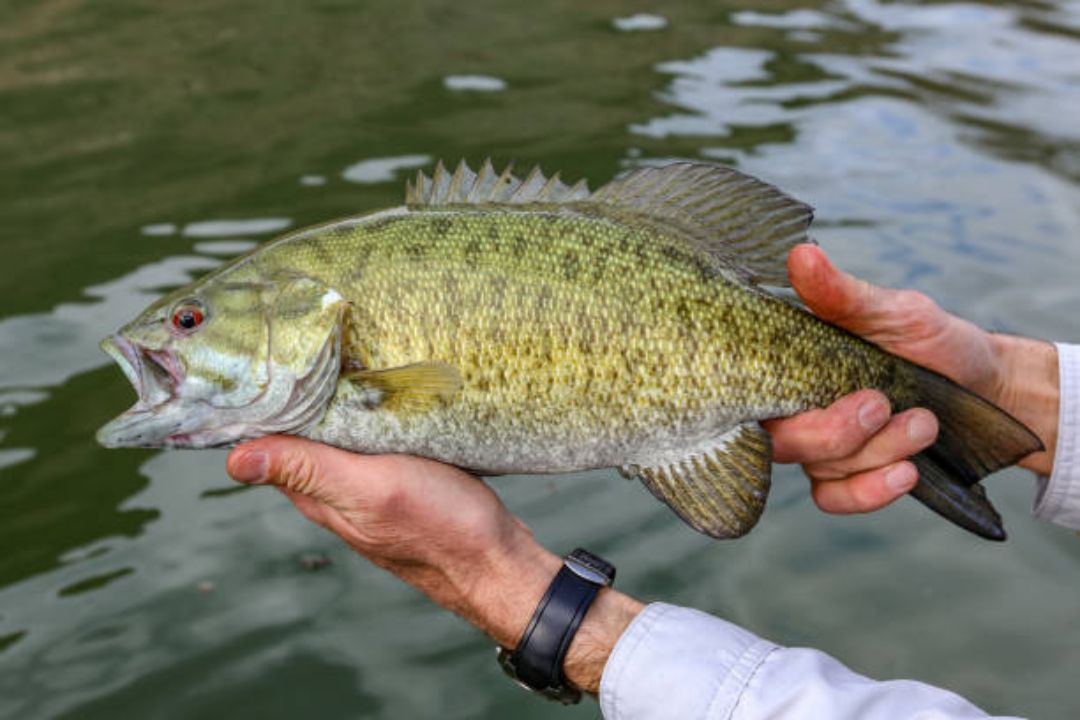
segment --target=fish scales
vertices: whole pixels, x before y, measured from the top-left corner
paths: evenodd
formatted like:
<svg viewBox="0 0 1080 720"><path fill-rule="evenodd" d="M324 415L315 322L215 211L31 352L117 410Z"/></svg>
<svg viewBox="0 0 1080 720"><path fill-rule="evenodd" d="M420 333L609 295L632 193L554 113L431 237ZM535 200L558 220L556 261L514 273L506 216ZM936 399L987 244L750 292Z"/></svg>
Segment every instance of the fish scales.
<svg viewBox="0 0 1080 720"><path fill-rule="evenodd" d="M414 453L489 474L561 472L612 466L638 480L692 527L715 537L737 537L752 528L764 506L771 468L771 444L759 421L824 406L859 388L877 388L899 409L923 403L939 414L944 434L939 444L914 459L924 477L912 495L958 524L985 537L1003 538L999 518L976 483L983 476L1014 461L1039 444L1025 427L977 396L813 316L760 286L786 284L784 261L791 246L806 241L811 209L767 184L718 165L684 164L639 170L594 192L533 173L526 182L485 165L477 175L463 165L452 175L441 168L409 185L406 206L288 234L155 303L103 344L136 386L140 401L98 433L105 445L199 447L225 445L272 432L294 433L359 452Z"/></svg>
<svg viewBox="0 0 1080 720"><path fill-rule="evenodd" d="M490 472L560 471L609 465L615 456L675 433L715 431L736 416L763 420L827 403L856 388L880 386L880 351L823 324L806 325L800 312L764 293L748 293L657 228L622 217L542 207L495 211L452 209L444 215L410 214L310 236L275 248L261 257L262 264L300 268L353 300L345 355L368 367L396 367L422 361L445 362L459 368L464 383L453 405L405 421L399 416L377 429L356 423L348 401L331 409L312 437L369 452L401 451L434 454ZM588 460L565 451L588 440L597 456ZM325 263L322 258L360 258L361 273L343 263Z"/></svg>

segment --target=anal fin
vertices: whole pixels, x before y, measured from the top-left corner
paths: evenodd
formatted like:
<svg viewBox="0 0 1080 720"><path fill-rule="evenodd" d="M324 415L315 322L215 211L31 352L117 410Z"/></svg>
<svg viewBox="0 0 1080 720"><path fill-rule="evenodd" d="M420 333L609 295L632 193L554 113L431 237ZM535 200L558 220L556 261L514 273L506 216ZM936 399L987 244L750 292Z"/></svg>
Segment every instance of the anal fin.
<svg viewBox="0 0 1080 720"><path fill-rule="evenodd" d="M764 508L770 485L772 452L770 436L755 422L748 422L687 451L681 457L673 453L665 453L654 460L645 459L622 466L619 471L626 477L640 480L653 495L666 504L686 523L700 532L719 539L737 538L749 532L758 520Z"/></svg>

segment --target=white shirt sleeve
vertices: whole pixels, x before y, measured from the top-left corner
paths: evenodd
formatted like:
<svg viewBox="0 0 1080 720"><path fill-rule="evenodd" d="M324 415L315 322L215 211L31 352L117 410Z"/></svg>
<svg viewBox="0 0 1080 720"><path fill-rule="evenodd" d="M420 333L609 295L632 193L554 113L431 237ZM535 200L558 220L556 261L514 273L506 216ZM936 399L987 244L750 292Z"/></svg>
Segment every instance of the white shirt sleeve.
<svg viewBox="0 0 1080 720"><path fill-rule="evenodd" d="M1039 485L1033 512L1040 519L1074 529L1080 529L1080 345L1058 344L1060 392L1059 424L1054 466L1051 476L1039 478Z"/></svg>
<svg viewBox="0 0 1080 720"><path fill-rule="evenodd" d="M601 709L605 720L787 720L811 718L874 720L917 718L924 720L964 720L989 716L952 692L911 680L876 681L855 673L828 655L811 649L780 647L716 617L694 610L655 602L638 615L618 641L603 671L600 692Z"/></svg>

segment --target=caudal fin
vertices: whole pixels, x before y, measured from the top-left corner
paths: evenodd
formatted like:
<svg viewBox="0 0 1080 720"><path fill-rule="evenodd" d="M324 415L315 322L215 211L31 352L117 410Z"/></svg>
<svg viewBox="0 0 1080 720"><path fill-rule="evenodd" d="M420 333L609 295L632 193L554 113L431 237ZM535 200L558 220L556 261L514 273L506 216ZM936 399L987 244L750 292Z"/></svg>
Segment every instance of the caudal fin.
<svg viewBox="0 0 1080 720"><path fill-rule="evenodd" d="M919 396L918 404L934 412L940 424L939 437L933 445L911 459L919 470L919 482L910 494L928 507L960 527L987 539L1000 541L1006 538L1001 519L978 482L984 477L1017 462L1027 455L1044 449L1042 442L1030 429L996 405L931 371L915 366Z"/></svg>

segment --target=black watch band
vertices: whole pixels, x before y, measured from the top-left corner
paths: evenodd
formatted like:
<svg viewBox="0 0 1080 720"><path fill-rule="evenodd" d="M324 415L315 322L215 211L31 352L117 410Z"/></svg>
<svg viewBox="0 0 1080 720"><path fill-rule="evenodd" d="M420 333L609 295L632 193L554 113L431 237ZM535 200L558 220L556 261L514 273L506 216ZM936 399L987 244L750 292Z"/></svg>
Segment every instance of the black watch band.
<svg viewBox="0 0 1080 720"><path fill-rule="evenodd" d="M579 548L564 558L564 563L543 596L516 648L511 653L500 647L499 660L504 670L524 687L566 704L577 703L582 694L566 681L563 671L563 663L567 650L587 611L601 588L612 584L615 574L615 567L597 556Z"/></svg>

